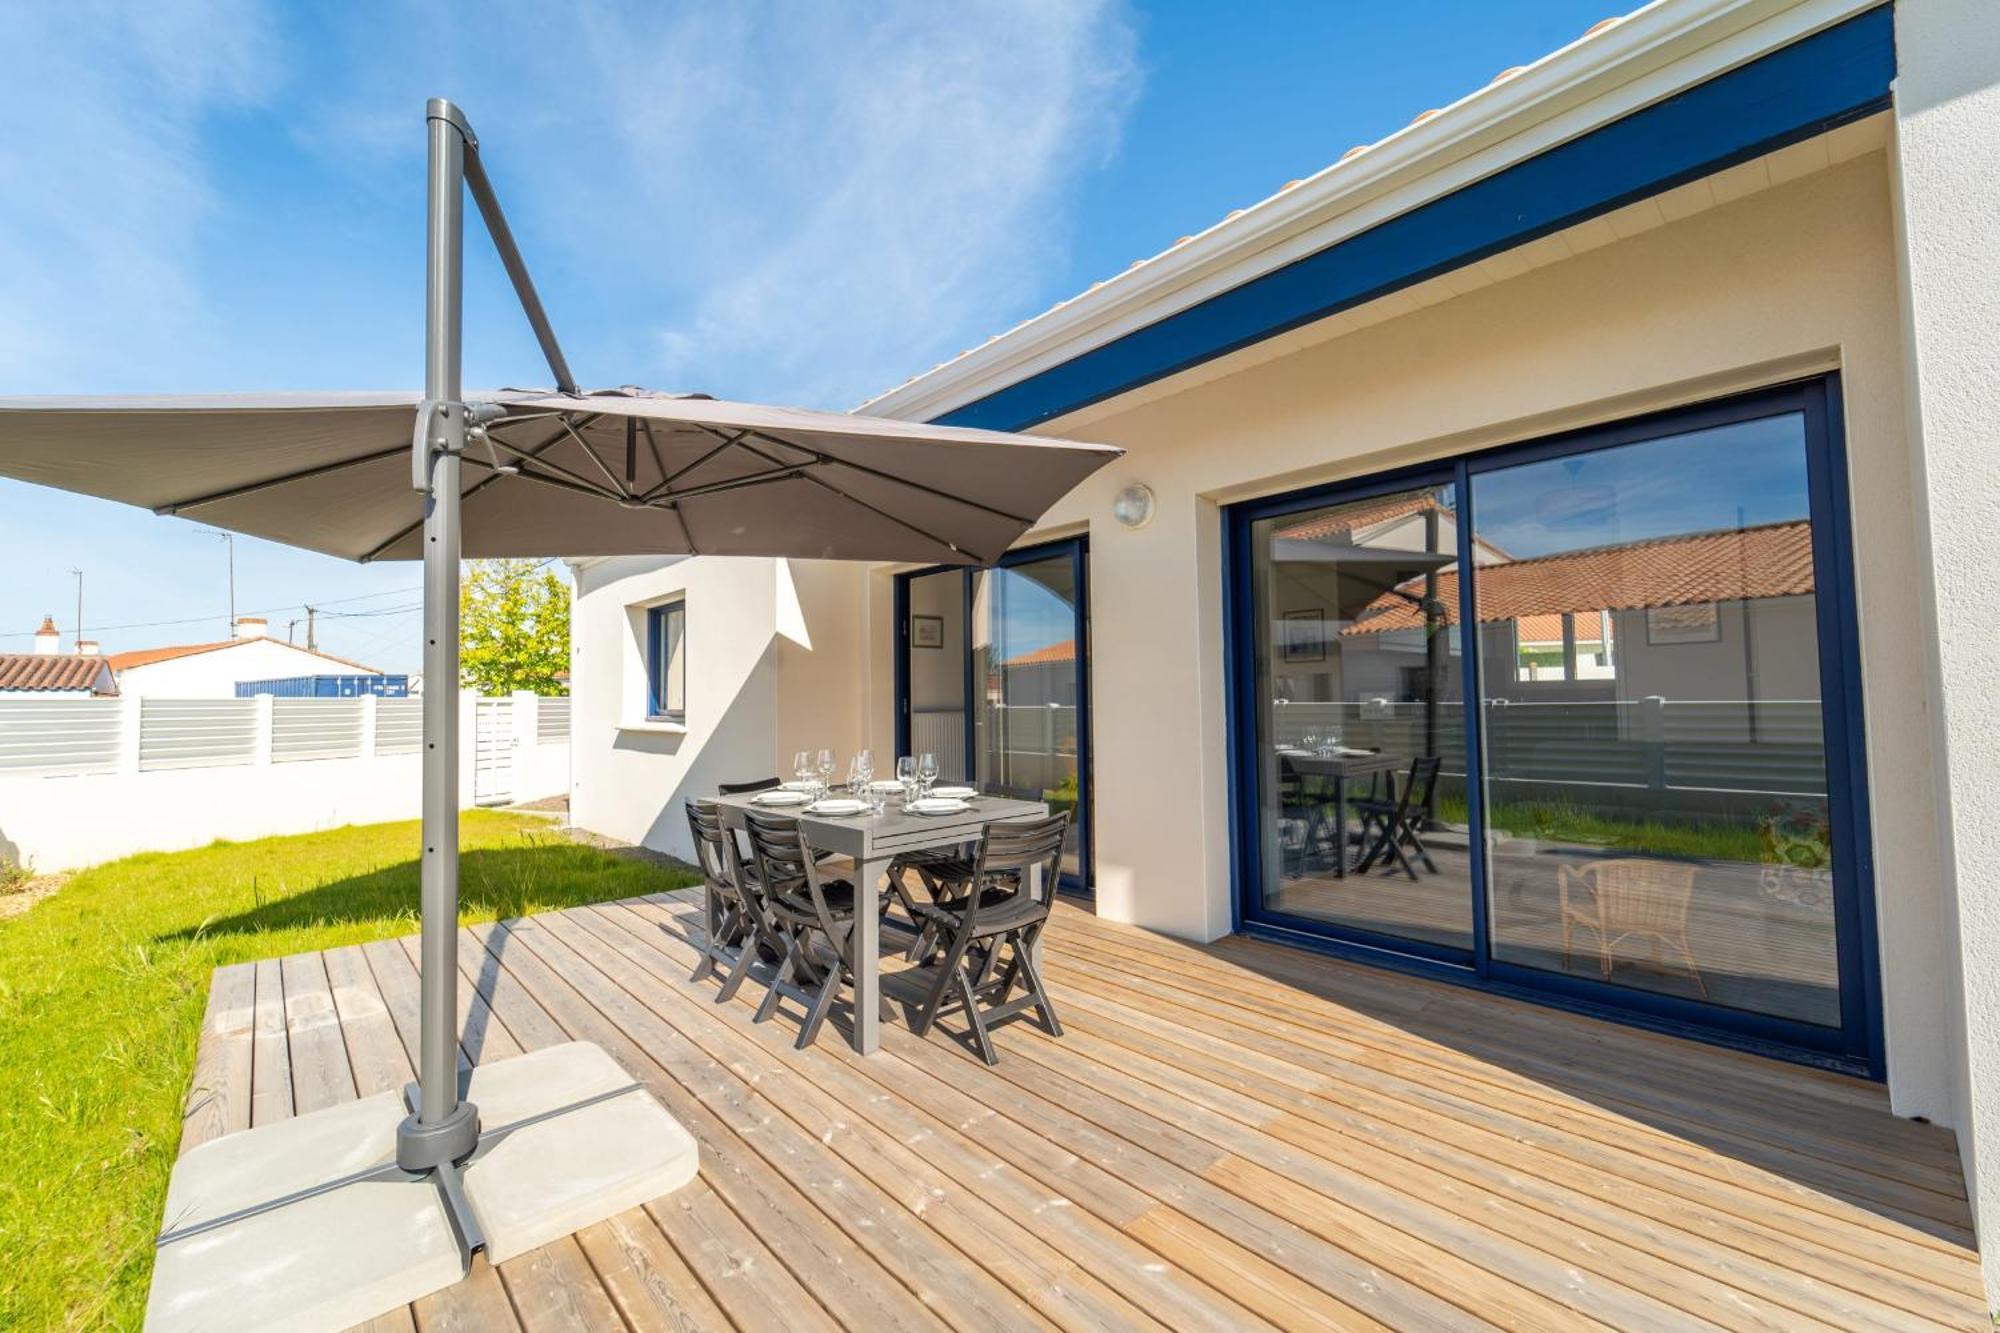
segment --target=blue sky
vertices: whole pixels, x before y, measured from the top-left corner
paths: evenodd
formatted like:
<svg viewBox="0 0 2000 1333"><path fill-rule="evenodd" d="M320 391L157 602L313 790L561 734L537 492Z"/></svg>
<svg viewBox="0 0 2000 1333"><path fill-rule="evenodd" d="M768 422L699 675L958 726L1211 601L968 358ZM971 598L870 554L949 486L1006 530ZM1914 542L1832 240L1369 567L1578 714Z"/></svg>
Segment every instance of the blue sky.
<svg viewBox="0 0 2000 1333"><path fill-rule="evenodd" d="M630 384L846 408L1405 123L1570 40L1611 11L1599 0L1291 4L935 3L664 5L520 3L283 5L234 0L11 2L3 7L12 58L0 103L0 393L415 387L421 371L422 99L443 93L466 106L572 364L585 385ZM0 482L0 650L21 650L44 612L72 625L75 567L85 570L85 628L112 650L220 637L228 609L224 544L190 523ZM238 612L267 612L276 630L320 604L323 647L397 671L417 660L414 566L359 567L245 538L235 542ZM467 384L544 383L546 373L480 236L468 244Z"/></svg>

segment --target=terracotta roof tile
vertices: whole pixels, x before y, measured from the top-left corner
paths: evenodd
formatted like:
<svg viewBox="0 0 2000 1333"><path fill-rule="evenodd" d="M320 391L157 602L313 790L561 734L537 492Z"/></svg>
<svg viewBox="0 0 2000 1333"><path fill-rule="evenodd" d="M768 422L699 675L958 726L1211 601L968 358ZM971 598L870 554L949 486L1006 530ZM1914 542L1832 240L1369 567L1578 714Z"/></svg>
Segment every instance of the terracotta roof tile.
<svg viewBox="0 0 2000 1333"><path fill-rule="evenodd" d="M117 693L115 683L100 691L97 687L106 662L102 657L65 654L0 654L0 691L44 692L89 690L109 695Z"/></svg>
<svg viewBox="0 0 2000 1333"><path fill-rule="evenodd" d="M1436 510L1448 516L1451 512L1430 495L1406 495L1366 506L1345 508L1307 519L1277 532L1277 537L1300 540L1317 540L1348 533L1413 514Z"/></svg>
<svg viewBox="0 0 2000 1333"><path fill-rule="evenodd" d="M1022 667L1073 662L1076 658L1076 645L1074 640L1063 640L1006 660L1001 663L1002 668Z"/></svg>
<svg viewBox="0 0 2000 1333"><path fill-rule="evenodd" d="M379 674L376 668L314 649L310 649L272 639L249 638L136 650L110 655L107 659L115 672L258 642L272 642L352 668L361 673Z"/></svg>
<svg viewBox="0 0 2000 1333"><path fill-rule="evenodd" d="M1813 594L1814 588L1810 524L1802 520L1743 529L1661 538L1483 566L1478 575L1479 619L1485 623L1550 616ZM1422 613L1410 596L1416 581L1378 598L1342 633L1359 634L1422 628ZM1438 594L1449 621L1457 621L1458 598L1456 570L1437 575Z"/></svg>

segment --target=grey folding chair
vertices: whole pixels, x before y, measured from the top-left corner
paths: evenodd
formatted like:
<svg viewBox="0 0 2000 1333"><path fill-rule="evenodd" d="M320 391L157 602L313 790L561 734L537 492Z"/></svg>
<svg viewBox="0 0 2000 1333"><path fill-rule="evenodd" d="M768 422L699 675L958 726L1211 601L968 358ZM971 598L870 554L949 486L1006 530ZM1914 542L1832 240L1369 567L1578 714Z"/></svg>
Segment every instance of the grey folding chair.
<svg viewBox="0 0 2000 1333"><path fill-rule="evenodd" d="M1043 819L987 824L970 872L951 901L922 906L918 911L944 944L944 955L912 1031L922 1037L943 1014L962 1008L976 1049L989 1066L998 1062L990 1037L990 1028L1035 1008L1050 1035L1063 1035L1034 956L1034 948L1049 918L1070 816L1067 812ZM1044 897L1036 898L1031 887L1039 868ZM1017 984L1024 994L1012 999Z"/></svg>
<svg viewBox="0 0 2000 1333"><path fill-rule="evenodd" d="M712 804L689 798L686 809L698 864L704 879L704 924L706 933L701 956L690 979L697 982L714 970L724 977L716 1002L726 1002L737 993L762 948L774 963L783 953L785 943L772 923L754 872L744 861L737 845Z"/></svg>
<svg viewBox="0 0 2000 1333"><path fill-rule="evenodd" d="M746 829L755 863L755 873L776 931L785 938L785 950L774 981L754 1019L762 1023L776 1012L781 996L792 996L806 1006L807 1014L795 1046L800 1050L812 1045L843 987L854 985L856 888L848 880L827 878L797 819L785 815L746 811ZM822 961L816 949L824 941L832 958Z"/></svg>
<svg viewBox="0 0 2000 1333"><path fill-rule="evenodd" d="M1399 867L1413 879L1420 878L1407 853L1413 851L1430 873L1438 873L1436 865L1422 841L1421 828L1431 806L1431 797L1441 769L1441 759L1435 755L1415 758L1399 793L1394 800L1365 799L1355 803L1363 822L1362 838L1365 848L1355 873L1364 873L1380 860L1386 871Z"/></svg>

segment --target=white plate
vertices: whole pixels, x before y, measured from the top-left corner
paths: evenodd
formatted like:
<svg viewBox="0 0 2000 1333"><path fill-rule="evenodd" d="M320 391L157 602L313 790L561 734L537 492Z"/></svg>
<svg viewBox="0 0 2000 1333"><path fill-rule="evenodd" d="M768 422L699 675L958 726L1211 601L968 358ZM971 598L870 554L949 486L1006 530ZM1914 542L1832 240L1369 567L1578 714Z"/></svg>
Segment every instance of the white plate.
<svg viewBox="0 0 2000 1333"><path fill-rule="evenodd" d="M869 807L865 802L852 798L828 798L817 802L807 808L807 813L831 816L849 816L864 813Z"/></svg>
<svg viewBox="0 0 2000 1333"><path fill-rule="evenodd" d="M966 812L970 807L964 800L946 799L933 796L910 803L906 809L914 813L926 815L946 815Z"/></svg>
<svg viewBox="0 0 2000 1333"><path fill-rule="evenodd" d="M892 793L902 791L903 785L900 781L893 779L877 780L870 783L869 787L871 791Z"/></svg>
<svg viewBox="0 0 2000 1333"><path fill-rule="evenodd" d="M753 804L776 806L790 806L803 804L811 798L803 791L776 789L760 793L753 798Z"/></svg>
<svg viewBox="0 0 2000 1333"><path fill-rule="evenodd" d="M810 791L817 785L810 780L795 780L782 783L778 790L798 792L799 791Z"/></svg>
<svg viewBox="0 0 2000 1333"><path fill-rule="evenodd" d="M978 793L974 788L967 786L935 786L930 793L932 797L948 800L965 800L975 797Z"/></svg>

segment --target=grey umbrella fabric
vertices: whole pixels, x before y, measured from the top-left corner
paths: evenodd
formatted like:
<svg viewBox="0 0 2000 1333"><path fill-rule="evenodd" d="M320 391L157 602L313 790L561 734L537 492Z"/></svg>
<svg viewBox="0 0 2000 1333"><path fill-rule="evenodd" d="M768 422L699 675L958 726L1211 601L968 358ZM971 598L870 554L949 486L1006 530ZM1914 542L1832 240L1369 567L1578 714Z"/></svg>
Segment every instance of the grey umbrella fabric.
<svg viewBox="0 0 2000 1333"><path fill-rule="evenodd" d="M956 563L991 563L1071 487L1123 452L1108 446L627 389L572 394L511 390L465 396L503 410L463 455L464 557L695 554ZM411 449L420 395L413 393L268 394L206 396L0 398L0 475L124 502L324 553L362 560L420 558L422 497L412 486Z"/></svg>

